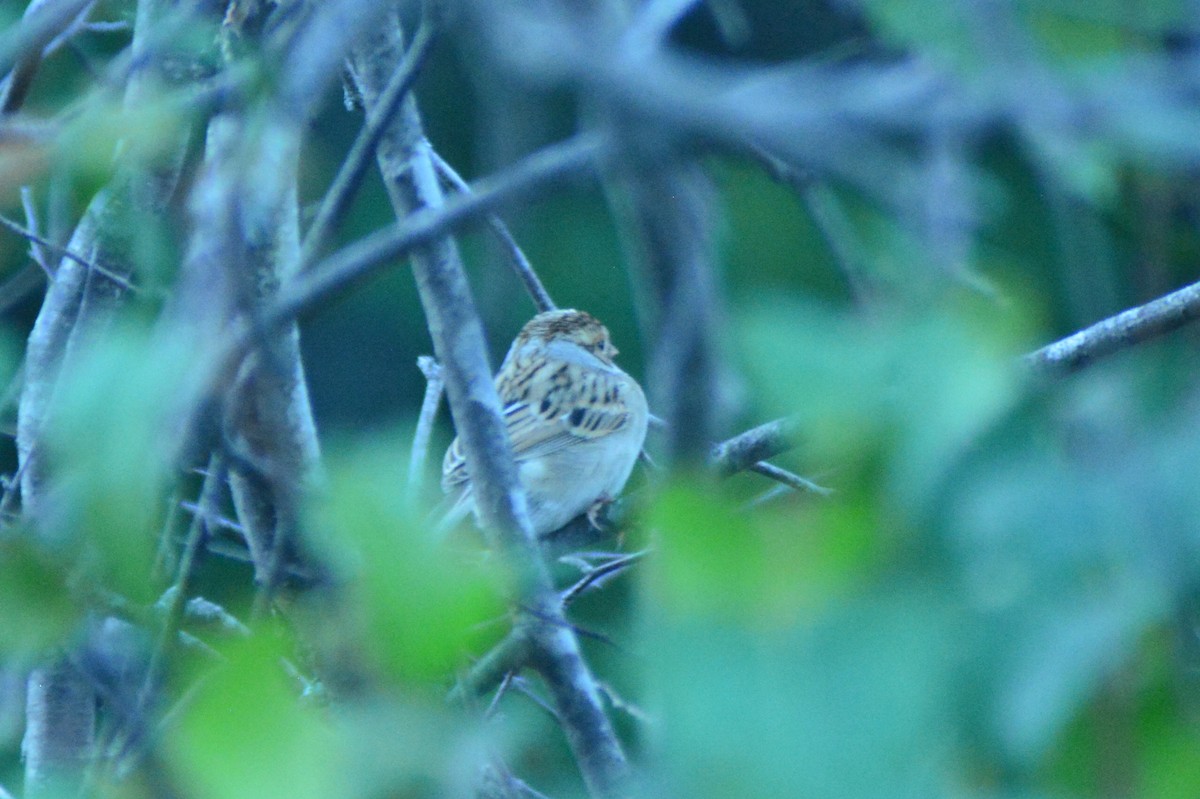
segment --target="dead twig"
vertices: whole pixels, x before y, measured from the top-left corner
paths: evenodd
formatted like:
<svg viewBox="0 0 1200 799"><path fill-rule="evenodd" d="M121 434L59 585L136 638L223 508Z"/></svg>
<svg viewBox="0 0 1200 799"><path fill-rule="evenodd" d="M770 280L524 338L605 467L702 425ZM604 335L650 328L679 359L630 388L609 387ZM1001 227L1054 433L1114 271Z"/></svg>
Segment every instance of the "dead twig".
<svg viewBox="0 0 1200 799"><path fill-rule="evenodd" d="M765 476L793 489L817 494L823 496L829 496L833 493L833 489L825 487L792 472L764 461L758 461L749 466L749 470Z"/></svg>
<svg viewBox="0 0 1200 799"><path fill-rule="evenodd" d="M40 236L39 225L31 188L27 186L21 186L20 191L22 206L29 232L31 236ZM53 279L52 269L46 247L38 241L30 238L30 252L34 261L41 269L48 279Z"/></svg>
<svg viewBox="0 0 1200 799"><path fill-rule="evenodd" d="M556 306L528 259L517 243L506 223L497 214L488 214L485 218L489 227L501 245L509 261L517 275L521 280L539 312L554 310ZM439 174L448 185L460 194L471 194L471 186L433 149L432 155Z"/></svg>
<svg viewBox="0 0 1200 799"><path fill-rule="evenodd" d="M614 558L598 566L593 567L580 579L562 594L564 604L569 604L592 586L601 584L610 577L624 570L649 554L649 550L643 550Z"/></svg>
<svg viewBox="0 0 1200 799"><path fill-rule="evenodd" d="M136 292L138 288L123 277L93 262L63 246L58 245L39 235L35 232L0 214L0 225L21 236L33 243L98 274L102 275L126 290Z"/></svg>

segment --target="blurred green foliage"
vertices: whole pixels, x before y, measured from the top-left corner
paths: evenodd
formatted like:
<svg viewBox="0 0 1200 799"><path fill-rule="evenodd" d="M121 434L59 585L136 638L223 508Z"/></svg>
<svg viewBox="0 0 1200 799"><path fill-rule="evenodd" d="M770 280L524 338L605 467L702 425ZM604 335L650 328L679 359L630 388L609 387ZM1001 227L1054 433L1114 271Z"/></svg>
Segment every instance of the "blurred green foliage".
<svg viewBox="0 0 1200 799"><path fill-rule="evenodd" d="M43 534L51 540L74 543L100 583L138 601L153 600L155 587L147 581L167 507L167 481L180 443L173 427L183 424L175 399L183 390L186 372L193 364L178 343L152 339L147 332L118 326L106 331L96 330L71 368L63 374L49 409L46 442L48 468L56 477L44 501Z"/></svg>
<svg viewBox="0 0 1200 799"><path fill-rule="evenodd" d="M278 792L295 797L334 797L352 795L351 787L344 778L345 764L341 743L332 727L315 712L296 703L293 687L286 683L278 665L284 654L268 631L226 651L227 662L205 678L167 742L173 764L195 797L260 797Z"/></svg>
<svg viewBox="0 0 1200 799"><path fill-rule="evenodd" d="M431 533L423 516L429 512L404 499L405 474L400 467L404 438L397 436L348 448L329 463L329 497L321 512L330 537L321 542L331 558L344 563L344 580L354 588L353 604L365 617L361 634L379 670L401 683L443 682L459 663L464 650L483 651L503 633L504 597L495 572L475 556L458 557Z"/></svg>

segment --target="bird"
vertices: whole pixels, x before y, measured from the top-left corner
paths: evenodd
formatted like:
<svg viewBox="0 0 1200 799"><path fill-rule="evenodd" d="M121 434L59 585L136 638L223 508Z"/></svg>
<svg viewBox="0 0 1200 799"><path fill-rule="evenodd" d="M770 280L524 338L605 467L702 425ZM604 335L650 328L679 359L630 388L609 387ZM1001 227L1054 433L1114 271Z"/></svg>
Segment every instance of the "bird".
<svg viewBox="0 0 1200 799"><path fill-rule="evenodd" d="M605 325L589 313L569 308L541 312L526 323L513 341L494 379L519 479L525 491L533 533L541 539L585 512L595 525L595 513L618 496L625 485L642 449L650 416L645 396L638 382L614 363L618 352ZM455 438L445 453L441 484L453 502L441 526L445 530L475 511L471 478L459 438Z"/></svg>

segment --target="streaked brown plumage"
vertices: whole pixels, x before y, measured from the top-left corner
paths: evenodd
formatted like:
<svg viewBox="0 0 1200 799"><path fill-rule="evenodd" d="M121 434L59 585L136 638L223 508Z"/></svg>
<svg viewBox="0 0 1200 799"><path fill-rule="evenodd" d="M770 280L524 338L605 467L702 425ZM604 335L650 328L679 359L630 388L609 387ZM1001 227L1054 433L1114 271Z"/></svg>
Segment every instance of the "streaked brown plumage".
<svg viewBox="0 0 1200 799"><path fill-rule="evenodd" d="M599 500L615 498L625 484L642 447L648 419L646 401L638 383L613 363L617 352L605 327L588 313L568 309L541 313L525 325L514 341L495 379L519 477L526 491L535 534L546 535L587 510ZM443 465L442 489L457 498L446 520L452 524L474 509L470 478L458 439L447 450Z"/></svg>

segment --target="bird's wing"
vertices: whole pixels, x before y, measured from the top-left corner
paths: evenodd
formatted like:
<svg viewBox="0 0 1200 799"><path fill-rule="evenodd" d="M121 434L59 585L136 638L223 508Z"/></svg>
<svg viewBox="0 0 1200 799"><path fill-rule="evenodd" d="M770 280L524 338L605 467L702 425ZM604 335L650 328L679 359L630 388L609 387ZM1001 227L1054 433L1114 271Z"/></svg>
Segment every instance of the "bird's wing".
<svg viewBox="0 0 1200 799"><path fill-rule="evenodd" d="M566 447L605 437L625 429L632 422L627 393L634 390L632 380L619 371L576 369L553 373L547 380L538 383L545 388L539 392L525 391L528 382L501 387L501 399L507 401L504 407L504 419L515 459L518 463L547 455ZM456 438L447 451L443 465L442 488L447 491L469 480L459 439Z"/></svg>
<svg viewBox="0 0 1200 799"><path fill-rule="evenodd" d="M586 370L568 385L552 386L542 397L527 401L518 401L505 406L506 425L516 461L540 457L565 447L605 437L624 429L630 422L630 411L627 399L628 383L623 374L608 371Z"/></svg>

